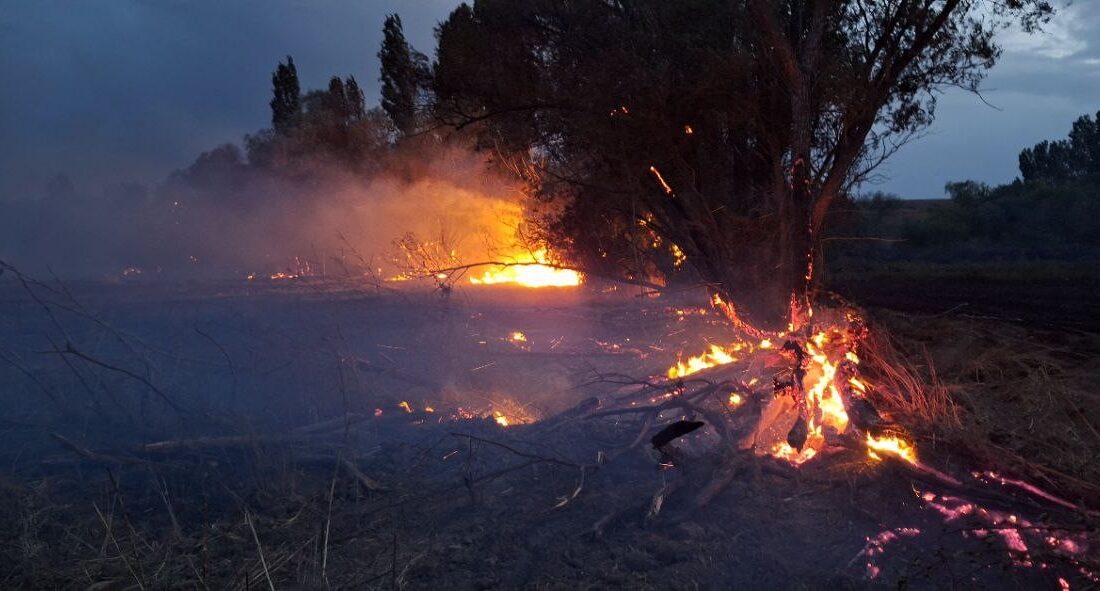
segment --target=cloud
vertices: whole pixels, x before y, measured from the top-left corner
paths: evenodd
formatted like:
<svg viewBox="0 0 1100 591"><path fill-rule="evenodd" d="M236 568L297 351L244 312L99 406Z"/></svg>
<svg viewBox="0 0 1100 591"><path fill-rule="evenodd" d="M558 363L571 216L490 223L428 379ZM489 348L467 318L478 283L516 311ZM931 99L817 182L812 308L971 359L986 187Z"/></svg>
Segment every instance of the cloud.
<svg viewBox="0 0 1100 591"><path fill-rule="evenodd" d="M1041 33L1028 34L1016 29L1006 30L998 40L1006 51L983 84L981 98L961 90L949 90L940 98L936 120L926 137L904 148L882 171L889 177L879 188L908 197L932 198L942 197L945 182L970 179L993 183L1009 182L1018 175L1017 156L1021 150L1043 140L1064 137L1077 117L1100 110L1100 2L1090 0L1063 7Z"/></svg>
<svg viewBox="0 0 1100 591"><path fill-rule="evenodd" d="M1095 2L1074 3L1059 9L1056 17L1040 31L1033 33L1027 33L1016 27L1005 32L1001 37L1000 42L1007 55L1013 54L1038 56L1054 60L1063 60L1090 53L1096 49L1093 39L1100 19L1100 9Z"/></svg>

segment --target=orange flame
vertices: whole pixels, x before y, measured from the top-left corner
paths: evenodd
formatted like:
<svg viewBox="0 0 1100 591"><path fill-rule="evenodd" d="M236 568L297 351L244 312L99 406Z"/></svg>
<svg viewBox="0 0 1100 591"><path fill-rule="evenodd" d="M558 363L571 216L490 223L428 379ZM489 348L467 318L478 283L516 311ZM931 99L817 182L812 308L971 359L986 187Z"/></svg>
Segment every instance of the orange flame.
<svg viewBox="0 0 1100 591"><path fill-rule="evenodd" d="M882 461L879 452L892 455L901 459L911 464L917 464L916 450L910 443L896 436L887 436L879 439L867 433L866 442L869 457L877 461Z"/></svg>
<svg viewBox="0 0 1100 591"><path fill-rule="evenodd" d="M577 286L582 283L582 277L580 273L574 270L554 267L548 265L546 249L540 249L530 253L525 252L510 257L509 266L500 266L484 271L481 276L474 276L470 278L471 284L480 285L513 284L531 288L548 287L568 287Z"/></svg>

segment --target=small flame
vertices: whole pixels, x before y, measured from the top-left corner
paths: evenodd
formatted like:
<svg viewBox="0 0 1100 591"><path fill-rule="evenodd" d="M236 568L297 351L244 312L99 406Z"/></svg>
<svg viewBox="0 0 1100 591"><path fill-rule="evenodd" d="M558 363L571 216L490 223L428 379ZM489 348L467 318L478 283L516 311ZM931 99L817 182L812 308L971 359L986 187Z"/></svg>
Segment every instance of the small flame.
<svg viewBox="0 0 1100 591"><path fill-rule="evenodd" d="M795 449L785 441L774 444L770 452L771 455L777 458L783 459L795 465L799 465L813 458L816 454L817 450L811 447L805 447L800 451Z"/></svg>
<svg viewBox="0 0 1100 591"><path fill-rule="evenodd" d="M691 357L684 361L680 361L668 370L667 376L672 379L684 377L712 367L732 363L738 360L733 354L744 346L739 343L725 349L719 345L711 344L708 351L697 356Z"/></svg>
<svg viewBox="0 0 1100 591"><path fill-rule="evenodd" d="M893 455L911 464L917 464L916 451L911 444L904 440L895 436L888 436L881 438L877 438L868 433L866 439L866 444L868 447L868 456L877 461L881 461L881 457L877 452L881 452Z"/></svg>
<svg viewBox="0 0 1100 591"><path fill-rule="evenodd" d="M407 413L412 413L413 411L410 405L407 401L402 401L397 405Z"/></svg>

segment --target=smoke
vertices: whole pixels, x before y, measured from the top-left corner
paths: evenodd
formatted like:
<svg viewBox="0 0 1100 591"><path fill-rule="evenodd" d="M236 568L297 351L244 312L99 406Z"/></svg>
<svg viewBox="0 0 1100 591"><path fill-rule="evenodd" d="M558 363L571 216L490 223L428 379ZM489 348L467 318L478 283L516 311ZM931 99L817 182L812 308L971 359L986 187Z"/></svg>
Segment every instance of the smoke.
<svg viewBox="0 0 1100 591"><path fill-rule="evenodd" d="M239 149L229 144L201 155L190 167L177 171L152 190L134 184L108 187L98 195L81 191L64 177L58 177L35 199L4 204L7 214L0 217L0 258L30 271L50 270L68 278L105 278L156 279L264 277L274 273L351 276L368 272L388 278L401 272L400 253L394 242L411 235L441 255L462 262L484 261L515 247L516 231L522 217L522 196L512 182L489 169L484 156L461 147L432 140L390 149L366 174L330 158L314 158L285 167L261 167L246 162Z"/></svg>

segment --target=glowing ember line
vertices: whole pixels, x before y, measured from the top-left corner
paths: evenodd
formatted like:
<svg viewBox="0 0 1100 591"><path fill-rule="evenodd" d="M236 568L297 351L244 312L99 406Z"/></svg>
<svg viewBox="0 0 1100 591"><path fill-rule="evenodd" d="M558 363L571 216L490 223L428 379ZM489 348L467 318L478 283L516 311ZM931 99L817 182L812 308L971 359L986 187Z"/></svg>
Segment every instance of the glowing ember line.
<svg viewBox="0 0 1100 591"><path fill-rule="evenodd" d="M669 184L667 183L659 171L655 166L650 166L649 171L651 172L662 187L666 194L671 195L673 194L673 191Z"/></svg>

